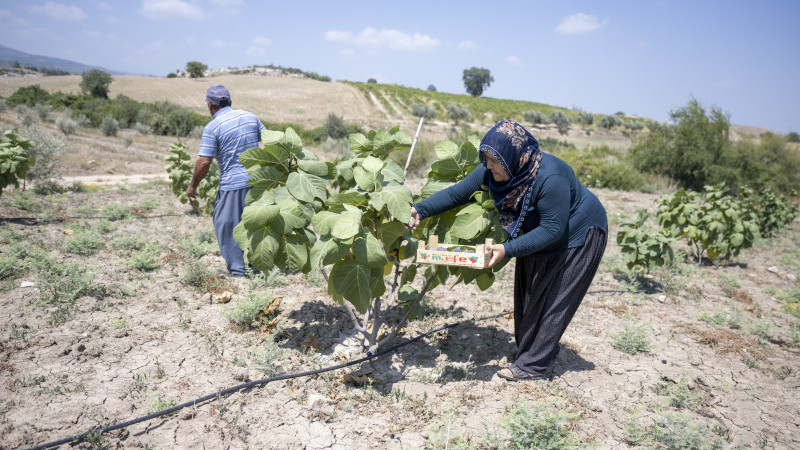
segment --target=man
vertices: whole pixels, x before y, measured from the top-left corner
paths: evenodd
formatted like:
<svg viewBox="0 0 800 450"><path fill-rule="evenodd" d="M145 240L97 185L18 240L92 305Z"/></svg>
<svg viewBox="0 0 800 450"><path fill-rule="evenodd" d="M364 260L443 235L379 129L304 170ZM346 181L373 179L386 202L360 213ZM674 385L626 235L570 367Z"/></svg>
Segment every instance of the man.
<svg viewBox="0 0 800 450"><path fill-rule="evenodd" d="M226 262L228 273L233 276L245 276L243 252L233 237L233 230L240 222L246 194L251 187L245 183L249 180L249 175L238 159L241 153L250 148L259 146L261 131L266 129L255 115L246 111L232 109L230 93L224 86L216 84L208 88L205 99L212 119L204 128L199 151L199 157L196 163L191 183L186 192L192 198L196 197L196 189L200 182L207 174L213 159L216 157L220 171L220 181L214 207L213 220L216 236L221 253Z"/></svg>

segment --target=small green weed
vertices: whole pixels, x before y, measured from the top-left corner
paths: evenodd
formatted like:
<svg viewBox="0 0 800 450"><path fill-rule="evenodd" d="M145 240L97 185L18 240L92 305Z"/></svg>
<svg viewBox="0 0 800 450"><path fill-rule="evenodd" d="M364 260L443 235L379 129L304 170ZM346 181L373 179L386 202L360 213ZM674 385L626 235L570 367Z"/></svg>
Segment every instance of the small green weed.
<svg viewBox="0 0 800 450"><path fill-rule="evenodd" d="M263 312L274 298L270 291L266 291L261 293L250 292L246 298L238 301L235 307L226 312L226 317L241 327L257 327L265 323L266 319Z"/></svg>
<svg viewBox="0 0 800 450"><path fill-rule="evenodd" d="M649 426L642 425L638 416L632 416L623 428L624 440L629 444L635 446L644 446L671 449L694 449L699 450L724 448L725 441L719 436L725 436L727 429L716 427L710 431L706 424L698 423L687 413L678 414L674 413L667 413L655 418L653 423Z"/></svg>
<svg viewBox="0 0 800 450"><path fill-rule="evenodd" d="M613 341L612 346L617 349L626 353L633 355L640 352L648 352L650 349L650 342L644 324L632 323L625 323L623 330L612 336Z"/></svg>
<svg viewBox="0 0 800 450"><path fill-rule="evenodd" d="M750 332L758 338L759 342L763 344L763 341L768 341L768 332L773 324L772 320L768 318L764 318L752 324L750 328Z"/></svg>
<svg viewBox="0 0 800 450"><path fill-rule="evenodd" d="M146 393L148 389L147 380L147 376L143 374L135 374L133 377L133 382L129 389L129 393L135 398L139 398L143 397Z"/></svg>
<svg viewBox="0 0 800 450"><path fill-rule="evenodd" d="M50 315L47 322L48 326L52 327L56 327L62 324L67 322L70 318L72 309L71 304L64 304L58 306L53 310L50 311Z"/></svg>
<svg viewBox="0 0 800 450"><path fill-rule="evenodd" d="M93 432L92 431L83 438L83 441L89 444L90 448L99 450L103 448L103 433L100 431Z"/></svg>
<svg viewBox="0 0 800 450"><path fill-rule="evenodd" d="M743 318L743 314L740 308L733 306L735 307L731 307L730 312L718 311L711 313L704 312L699 316L699 320L719 326L726 326L732 329L737 329L741 328Z"/></svg>
<svg viewBox="0 0 800 450"><path fill-rule="evenodd" d="M794 287L786 291L778 291L775 293L775 297L780 300L784 301L784 307L787 312L797 317L800 317L800 288Z"/></svg>
<svg viewBox="0 0 800 450"><path fill-rule="evenodd" d="M62 248L63 252L85 256L89 256L94 254L101 249L105 249L105 243L101 238L99 233L89 230L82 230L77 232L66 240Z"/></svg>
<svg viewBox="0 0 800 450"><path fill-rule="evenodd" d="M154 270L161 266L161 263L158 259L160 252L158 246L151 244L149 244L140 250L133 251L127 261L127 265L137 270L144 272Z"/></svg>
<svg viewBox="0 0 800 450"><path fill-rule="evenodd" d="M109 203L102 208L102 213L103 217L110 221L115 221L124 220L130 218L131 212L128 206L116 203Z"/></svg>
<svg viewBox="0 0 800 450"><path fill-rule="evenodd" d="M443 413L441 414L442 420L427 427L429 436L424 449L466 449L471 448L468 441L463 437L463 432L458 426L459 419L457 411L449 404L445 404Z"/></svg>
<svg viewBox="0 0 800 450"><path fill-rule="evenodd" d="M537 402L530 404L524 403L514 406L502 425L508 434L509 440L507 448L514 449L570 449L583 447L578 435L568 427L568 424L573 423L581 416L581 412L569 412L553 402Z"/></svg>
<svg viewBox="0 0 800 450"><path fill-rule="evenodd" d="M94 228L98 233L103 234L108 234L113 232L119 229L119 224L113 223L106 219L101 219L95 224Z"/></svg>
<svg viewBox="0 0 800 450"><path fill-rule="evenodd" d="M13 279L23 274L25 271L22 261L18 258L16 254L4 255L0 255L0 280Z"/></svg>
<svg viewBox="0 0 800 450"><path fill-rule="evenodd" d="M173 407L177 405L177 402L171 399L169 400L164 400L159 398L150 402L148 406L148 413L153 413L165 410ZM164 416L166 417L175 413L171 413Z"/></svg>
<svg viewBox="0 0 800 450"><path fill-rule="evenodd" d="M212 269L197 260L188 260L186 266L186 271L182 278L182 282L187 285L192 287L201 292L219 293L227 290L231 291L235 289L225 277L215 273Z"/></svg>
<svg viewBox="0 0 800 450"><path fill-rule="evenodd" d="M112 242L112 247L117 250L138 250L145 246L146 242L145 240L137 236L133 235L126 235L120 237L116 239Z"/></svg>
<svg viewBox="0 0 800 450"><path fill-rule="evenodd" d="M281 324L277 324L270 332L265 339L264 351L255 356L255 365L258 370L269 376L273 376L279 373L283 368L285 363L289 356L288 352L280 345L286 340L278 337L283 335L283 330Z"/></svg>
<svg viewBox="0 0 800 450"><path fill-rule="evenodd" d="M655 385L654 390L657 394L668 397L670 402L670 406L680 409L688 407L695 403L703 394L692 393L688 386L688 381L686 377L683 377L676 382L662 377L662 380Z"/></svg>
<svg viewBox="0 0 800 450"><path fill-rule="evenodd" d="M39 276L40 298L34 305L35 307L65 303L72 303L82 296L87 295L103 298L108 294L108 288L95 282L93 273L87 270L76 263L63 263L54 261L45 255L32 261L32 270Z"/></svg>
<svg viewBox="0 0 800 450"><path fill-rule="evenodd" d="M109 319L111 324L114 329L128 329L130 326L126 318L124 317L112 317Z"/></svg>
<svg viewBox="0 0 800 450"><path fill-rule="evenodd" d="M10 204L15 207L19 209L31 212L35 212L39 209L39 205L36 199L34 191L26 190L28 191L19 191Z"/></svg>
<svg viewBox="0 0 800 450"><path fill-rule="evenodd" d="M160 199L155 197L145 197L140 200L137 204L138 208L145 211L152 211L159 207Z"/></svg>

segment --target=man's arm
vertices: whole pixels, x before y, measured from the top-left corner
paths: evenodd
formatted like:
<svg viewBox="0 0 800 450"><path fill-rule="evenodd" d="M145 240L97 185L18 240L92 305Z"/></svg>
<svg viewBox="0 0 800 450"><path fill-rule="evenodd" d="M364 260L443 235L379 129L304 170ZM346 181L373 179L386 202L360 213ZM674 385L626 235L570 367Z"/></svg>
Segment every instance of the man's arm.
<svg viewBox="0 0 800 450"><path fill-rule="evenodd" d="M207 175L214 157L203 156L199 156L195 166L191 182L186 191L188 196L192 198L196 198L196 190L198 185Z"/></svg>

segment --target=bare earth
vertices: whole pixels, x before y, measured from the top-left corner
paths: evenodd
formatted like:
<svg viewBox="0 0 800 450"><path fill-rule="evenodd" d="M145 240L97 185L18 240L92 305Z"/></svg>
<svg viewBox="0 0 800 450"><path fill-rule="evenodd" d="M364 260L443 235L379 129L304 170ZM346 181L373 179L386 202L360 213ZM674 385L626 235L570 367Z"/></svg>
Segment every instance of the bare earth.
<svg viewBox="0 0 800 450"><path fill-rule="evenodd" d="M623 448L632 446L628 427L634 421L646 426L681 413L726 448L800 448L800 319L787 313L782 298L800 288L800 220L774 238L762 240L728 264L705 266L682 260L673 273L651 273L650 280L664 285L653 293L633 293L625 282L615 237L622 218L642 207L654 212L656 195L595 189L609 213L609 247L590 291L629 291L589 293L567 331L550 381L509 383L494 374L514 359L513 323L508 316L475 322L469 320L510 310L512 304L513 263L485 293L473 285L438 288L428 296L425 315L405 328L397 343L446 324L466 321L362 366L274 383L219 398L102 436L102 445L111 448L293 448L322 449L447 447L494 448L488 438L504 435L510 408L522 402L544 402L549 410L580 413L568 426L588 447ZM101 290L78 298L64 323L53 324L60 305L33 306L44 297L45 281L34 271L21 271L0 280L0 448L30 447L134 418L251 380L329 366L364 356L352 338L352 326L344 310L328 296L321 275L283 275L266 288L264 280L227 279L221 289L235 293L230 303L184 283L189 266L182 256L188 242L211 236L200 261L213 270L224 267L211 234L211 218L190 215L188 207L180 204L163 181L95 188L87 192L34 197L28 204L14 189L4 190L0 202L0 258L10 257L14 246L43 250L58 264L75 263L92 273ZM130 149L92 130L64 138L75 154L65 158L65 175L102 186L142 178L142 174L163 178L163 153L174 137L136 136ZM281 121L314 123L331 111L356 109L363 100L341 84L281 80L288 96L276 101L260 100L242 108L281 108ZM283 299L274 320L255 328L235 326L225 313L254 293L268 290ZM158 246L159 267L147 273L135 269L129 263L131 252L114 245L131 236ZM174 102L201 100L207 81L153 79L155 85ZM89 257L66 252L65 242L82 229L102 229L103 248ZM286 97L334 87L342 95L294 117ZM650 350L630 355L612 346L626 324L642 325ZM110 203L130 207L131 218L111 222L99 218ZM137 98L120 76L111 91ZM13 126L17 118L10 109L0 115L1 128ZM737 326L707 318L738 316ZM421 180L407 181L418 193ZM3 79L0 88L13 91Z"/></svg>

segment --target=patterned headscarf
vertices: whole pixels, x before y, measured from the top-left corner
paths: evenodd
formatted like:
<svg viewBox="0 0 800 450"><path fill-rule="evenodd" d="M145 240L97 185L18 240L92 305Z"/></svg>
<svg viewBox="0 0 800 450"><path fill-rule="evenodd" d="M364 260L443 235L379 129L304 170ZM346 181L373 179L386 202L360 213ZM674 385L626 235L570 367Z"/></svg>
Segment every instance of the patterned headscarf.
<svg viewBox="0 0 800 450"><path fill-rule="evenodd" d="M480 160L485 167L487 163L486 153L490 154L500 162L509 179L503 182L495 181L490 170L485 173L484 184L489 187L495 201L495 205L500 215L500 221L503 227L512 239L516 237L524 220L532 189L533 183L539 168L542 157L539 148L538 142L522 125L510 120L506 120L498 123L488 131L482 140L479 149Z"/></svg>

